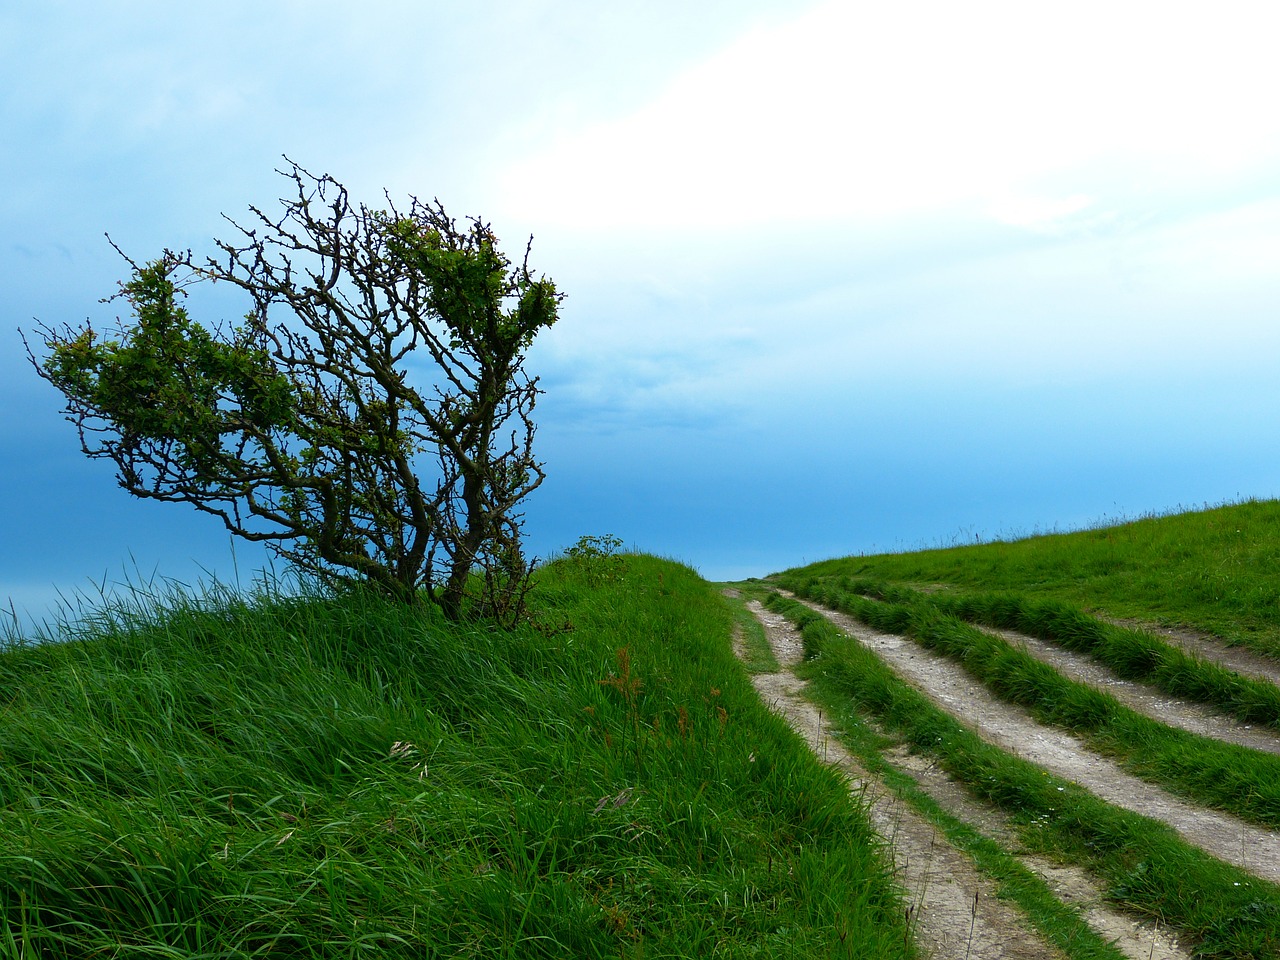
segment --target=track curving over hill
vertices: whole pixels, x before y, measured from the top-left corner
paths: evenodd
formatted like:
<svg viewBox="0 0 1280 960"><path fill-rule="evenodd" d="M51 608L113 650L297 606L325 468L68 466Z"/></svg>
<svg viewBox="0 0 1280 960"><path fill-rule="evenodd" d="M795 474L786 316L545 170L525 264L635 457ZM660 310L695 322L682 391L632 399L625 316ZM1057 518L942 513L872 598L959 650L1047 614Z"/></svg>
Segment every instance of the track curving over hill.
<svg viewBox="0 0 1280 960"><path fill-rule="evenodd" d="M1065 732L1039 723L1022 710L998 700L957 665L903 637L878 632L845 615L807 604L877 655L903 679L991 743L1035 763L1056 776L1073 780L1107 802L1169 824L1188 842L1267 881L1280 882L1280 835L1225 814L1194 805L1136 778ZM1029 929L1016 910L994 899L989 881L974 870L967 857L950 848L931 824L914 815L837 743L820 710L804 697L805 684L790 671L802 656L799 635L785 618L752 601L747 606L764 628L783 670L755 677L756 686L768 703L788 718L821 757L839 766L872 803L873 818L895 851L904 887L913 893L920 940L931 956L1055 956L1058 952ZM1028 638L1006 633L1000 634L1072 678L1108 690L1136 709L1162 722L1225 741L1273 753L1280 752L1274 732L1242 725L1203 708L1113 677L1094 662ZM1090 926L1131 958L1189 958L1190 952L1164 929L1118 912L1103 904L1101 888L1084 870L1024 855L1023 862L1037 873L1063 902L1078 905ZM1017 848L1012 829L1001 812L976 800L925 759L902 749L884 755L953 815Z"/></svg>

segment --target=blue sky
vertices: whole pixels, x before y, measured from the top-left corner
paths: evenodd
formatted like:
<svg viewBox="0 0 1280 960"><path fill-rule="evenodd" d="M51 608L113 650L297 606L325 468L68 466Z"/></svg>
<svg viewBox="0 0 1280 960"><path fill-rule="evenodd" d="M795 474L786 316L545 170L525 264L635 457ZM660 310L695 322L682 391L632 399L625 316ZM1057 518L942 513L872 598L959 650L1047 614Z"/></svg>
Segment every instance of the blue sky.
<svg viewBox="0 0 1280 960"><path fill-rule="evenodd" d="M528 504L529 545L544 556L587 534L614 534L639 548L687 561L713 579L760 575L820 557L1070 528L1099 520L1279 493L1280 333L1280 62L1270 49L1272 12L1267 3L788 2L720 0L614 5L584 2L235 2L177 5L140 1L111 5L65 2L8 6L0 15L0 282L0 599L39 616L55 598L132 577L249 579L263 557L186 508L130 500L104 464L85 461L53 391L26 366L17 327L114 316L98 302L124 273L103 233L143 259L168 246L207 249L231 217L279 197L281 155L343 180L358 198L438 196L454 215L484 214L513 252L534 234L534 263L568 293L561 321L535 345L529 367L543 379L539 439L549 478Z"/></svg>

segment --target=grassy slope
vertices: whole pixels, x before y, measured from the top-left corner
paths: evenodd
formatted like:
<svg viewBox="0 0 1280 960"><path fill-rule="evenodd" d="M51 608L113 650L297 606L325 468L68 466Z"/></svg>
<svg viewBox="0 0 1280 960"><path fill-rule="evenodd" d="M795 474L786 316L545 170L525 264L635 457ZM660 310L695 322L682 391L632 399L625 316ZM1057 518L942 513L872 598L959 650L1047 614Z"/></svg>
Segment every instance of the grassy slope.
<svg viewBox="0 0 1280 960"><path fill-rule="evenodd" d="M1280 656L1280 501L1251 501L1202 511L1143 519L1111 527L948 549L828 560L791 572L797 575L866 577L902 583L943 584L987 591L1001 590L1066 601L1115 617L1196 628Z"/></svg>
<svg viewBox="0 0 1280 960"><path fill-rule="evenodd" d="M213 957L446 956L823 956L900 957L911 954L899 902L863 815L835 775L818 765L784 724L761 705L729 651L730 613L708 585L678 565L632 556L621 570L563 563L544 571L536 612L555 631L462 629L369 598L233 603L106 616L88 637L0 654L0 955Z"/></svg>

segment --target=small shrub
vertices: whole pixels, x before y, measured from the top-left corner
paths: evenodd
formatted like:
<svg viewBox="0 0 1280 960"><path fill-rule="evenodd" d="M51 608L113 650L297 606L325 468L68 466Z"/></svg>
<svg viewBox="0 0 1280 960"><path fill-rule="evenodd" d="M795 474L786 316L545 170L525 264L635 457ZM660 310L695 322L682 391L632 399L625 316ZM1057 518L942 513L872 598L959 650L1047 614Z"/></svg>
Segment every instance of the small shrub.
<svg viewBox="0 0 1280 960"><path fill-rule="evenodd" d="M627 568L626 559L618 553L623 544L622 539L611 535L589 536L583 535L576 543L565 551L564 559L579 570L591 586L620 582L625 579Z"/></svg>

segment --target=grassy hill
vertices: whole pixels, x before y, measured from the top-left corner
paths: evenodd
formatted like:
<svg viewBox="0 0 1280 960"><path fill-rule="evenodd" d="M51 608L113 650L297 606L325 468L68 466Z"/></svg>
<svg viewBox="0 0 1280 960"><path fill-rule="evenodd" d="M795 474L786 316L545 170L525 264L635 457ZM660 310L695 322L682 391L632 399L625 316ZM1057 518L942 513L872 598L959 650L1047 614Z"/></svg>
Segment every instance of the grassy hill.
<svg viewBox="0 0 1280 960"><path fill-rule="evenodd" d="M0 957L689 957L913 957L904 903L861 804L760 701L730 649L730 632L750 621L687 568L652 557L572 554L540 571L531 624L514 631L460 625L366 596L182 599L109 608L47 643L0 650ZM1143 727L1086 691L1076 689L970 626L998 622L1093 653L1123 675L1148 680L1249 722L1280 726L1280 694L1269 685L1215 671L1107 618L1186 626L1280 653L1280 502L1253 502L1073 533L921 553L835 559L778 575L775 582L952 654L1006 695L1068 711L1056 720L1159 775L1168 788L1266 825L1280 822L1270 763ZM975 742L814 613L775 595L769 601L804 625L808 676L877 770L880 732L855 733L869 716L1014 813L1105 878L1114 901L1174 923L1215 956L1270 956L1280 934L1280 898L1084 797L1065 807L1060 786Z"/></svg>
<svg viewBox="0 0 1280 960"><path fill-rule="evenodd" d="M790 578L851 577L922 586L944 585L969 590L1010 592L1075 604L1108 616L1197 629L1280 657L1280 500L1252 501L1193 512L1145 518L1126 523L1076 532L936 550L828 560L787 572Z"/></svg>
<svg viewBox="0 0 1280 960"><path fill-rule="evenodd" d="M541 572L533 611L540 626L508 631L455 625L368 597L184 601L103 611L90 626L65 629L62 641L0 652L0 956L21 957L727 957L910 957L901 903L861 807L756 695L730 650L732 615L721 597L688 569L649 557L588 557L554 563Z"/></svg>

